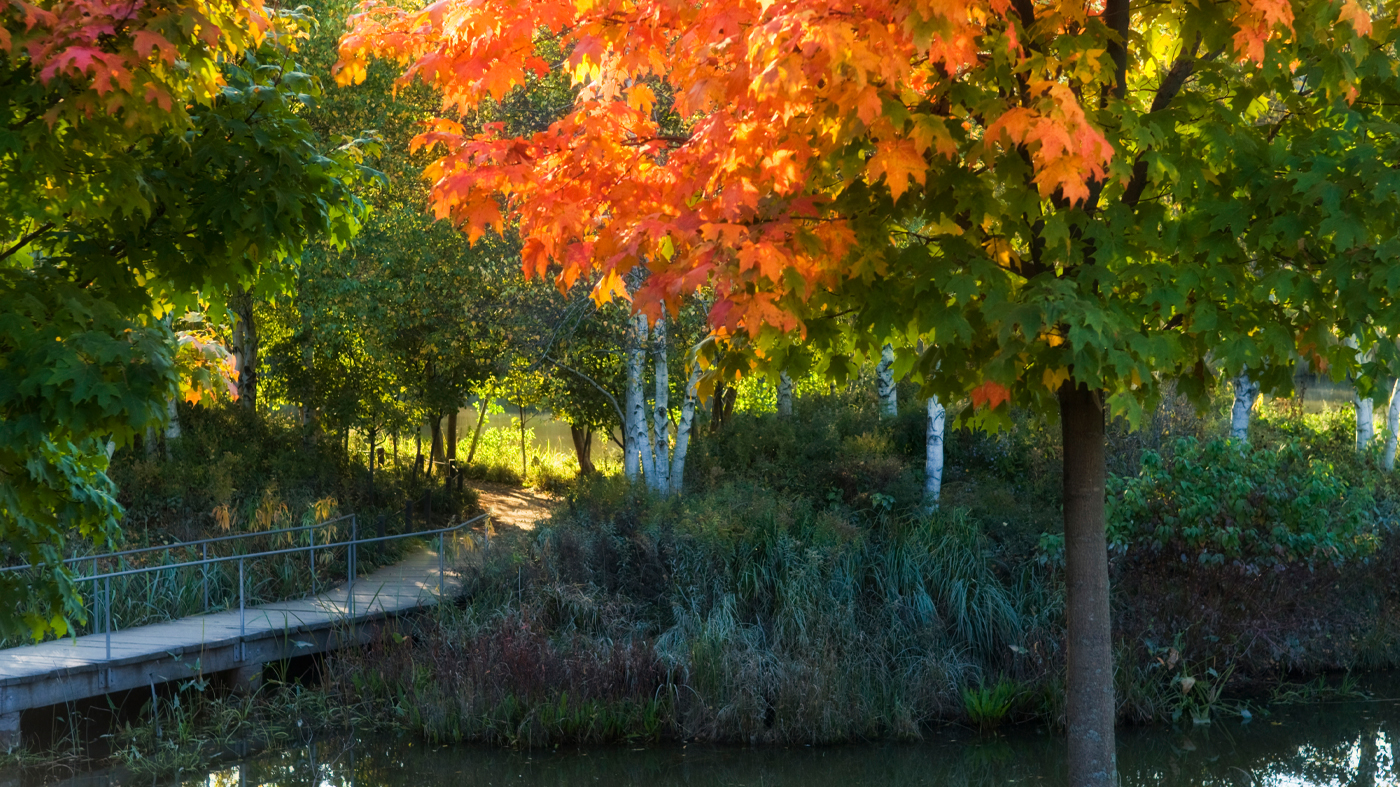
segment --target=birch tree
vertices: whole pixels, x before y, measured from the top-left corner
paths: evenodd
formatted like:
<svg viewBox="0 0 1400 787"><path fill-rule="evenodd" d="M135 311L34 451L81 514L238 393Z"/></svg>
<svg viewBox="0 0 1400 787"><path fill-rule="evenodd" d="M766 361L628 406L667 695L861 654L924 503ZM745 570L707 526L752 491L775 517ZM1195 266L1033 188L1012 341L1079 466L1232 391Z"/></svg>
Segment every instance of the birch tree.
<svg viewBox="0 0 1400 787"><path fill-rule="evenodd" d="M787 371L780 371L776 391L776 407L779 418L786 419L792 417L793 403L793 383Z"/></svg>
<svg viewBox="0 0 1400 787"><path fill-rule="evenodd" d="M926 511L931 512L938 508L940 499L944 464L944 447L946 427L946 410L935 395L926 399L927 419L925 470L925 480L923 494L923 503Z"/></svg>
<svg viewBox="0 0 1400 787"><path fill-rule="evenodd" d="M664 319L659 317L653 330L654 342L652 350L654 354L654 386L652 431L650 445L653 455L654 475L648 479L649 485L653 490L664 494L671 491L669 480L670 471L669 438L670 417L669 402L669 385L668 350Z"/></svg>
<svg viewBox="0 0 1400 787"><path fill-rule="evenodd" d="M1252 411L1260 395L1260 387L1258 383L1251 380L1247 372L1242 372L1233 379L1232 384L1234 395L1229 434L1231 438L1243 442L1247 442Z"/></svg>
<svg viewBox="0 0 1400 787"><path fill-rule="evenodd" d="M877 392L880 402L881 413L883 417L894 417L898 414L897 397L897 389L893 375L894 351L891 344L887 343L882 347L880 360L876 367L877 383Z"/></svg>
<svg viewBox="0 0 1400 787"><path fill-rule="evenodd" d="M644 393L647 327L646 315L638 314L631 318L629 330L626 335L627 379L624 407L624 477L635 482L645 474L649 478L655 469L646 467L650 452L643 449L648 443L646 409Z"/></svg>

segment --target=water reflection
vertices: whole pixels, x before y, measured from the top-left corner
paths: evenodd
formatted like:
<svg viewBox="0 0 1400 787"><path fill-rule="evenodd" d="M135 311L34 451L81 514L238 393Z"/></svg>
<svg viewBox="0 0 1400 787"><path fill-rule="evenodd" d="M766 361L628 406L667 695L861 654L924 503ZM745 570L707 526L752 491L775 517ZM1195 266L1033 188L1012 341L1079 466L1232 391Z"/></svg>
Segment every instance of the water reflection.
<svg viewBox="0 0 1400 787"><path fill-rule="evenodd" d="M720 787L861 787L865 785L938 785L942 787L990 787L994 785L1064 785L1063 738L1039 730L1022 729L990 738L959 730L940 731L922 743L757 749L688 745L515 752L468 746L430 746L410 738L372 737L327 739L282 752L265 754L199 777L155 782L112 773L72 780L67 787L136 787L451 787L579 787L585 785ZM1400 784L1393 742L1400 727L1400 703L1373 702L1323 706L1257 719L1249 725L1231 722L1184 730L1152 729L1126 730L1120 732L1120 775L1124 787L1168 786L1292 787L1298 785L1337 787L1371 787Z"/></svg>

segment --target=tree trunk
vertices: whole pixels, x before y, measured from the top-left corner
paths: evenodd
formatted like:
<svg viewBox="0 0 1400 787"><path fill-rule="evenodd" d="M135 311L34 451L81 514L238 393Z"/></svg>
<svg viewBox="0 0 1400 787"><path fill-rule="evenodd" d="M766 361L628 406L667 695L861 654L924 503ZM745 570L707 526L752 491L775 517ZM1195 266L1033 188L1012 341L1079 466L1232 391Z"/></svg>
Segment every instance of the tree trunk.
<svg viewBox="0 0 1400 787"><path fill-rule="evenodd" d="M478 421L474 430L473 438L468 453L466 461L470 465L474 460L474 458L488 413L490 400L494 396L495 388L494 384L487 394L479 399L478 407L479 411L478 416Z"/></svg>
<svg viewBox="0 0 1400 787"><path fill-rule="evenodd" d="M1375 437L1374 414L1374 406L1372 398L1362 398L1357 395L1355 399L1356 413L1356 447L1358 451L1364 451L1370 444Z"/></svg>
<svg viewBox="0 0 1400 787"><path fill-rule="evenodd" d="M422 471L423 458L421 442L421 427L420 426L415 436L415 456L413 470L415 480L418 473Z"/></svg>
<svg viewBox="0 0 1400 787"><path fill-rule="evenodd" d="M793 384L787 372L783 371L779 376L777 387L777 413L780 418L790 418L792 414L793 398Z"/></svg>
<svg viewBox="0 0 1400 787"><path fill-rule="evenodd" d="M167 400L167 423L164 431L165 449L167 458L171 457L173 443L181 438L182 432L178 411L177 398L173 397Z"/></svg>
<svg viewBox="0 0 1400 787"><path fill-rule="evenodd" d="M1389 404L1387 411L1387 434L1383 458L1383 467L1387 472L1394 471L1397 448L1397 433L1400 429L1400 378L1397 378L1391 389Z"/></svg>
<svg viewBox="0 0 1400 787"><path fill-rule="evenodd" d="M259 341L254 312L252 293L239 285L230 300L230 306L236 317L232 338L232 349L238 374L237 389L239 402L246 410L256 411Z"/></svg>
<svg viewBox="0 0 1400 787"><path fill-rule="evenodd" d="M146 428L143 440L143 448L146 459L154 458L159 447L158 430L153 426Z"/></svg>
<svg viewBox="0 0 1400 787"><path fill-rule="evenodd" d="M430 467L428 471L429 477L436 473L444 460L442 419L440 415L434 417L431 423L431 442Z"/></svg>
<svg viewBox="0 0 1400 787"><path fill-rule="evenodd" d="M1101 393L1067 381L1059 390L1063 447L1063 504L1067 602L1067 731L1069 742L1069 784L1073 787L1110 787L1116 783L1114 730L1115 712L1106 536L1106 510L1105 418Z"/></svg>
<svg viewBox="0 0 1400 787"><path fill-rule="evenodd" d="M1234 396L1234 403L1232 409L1230 432L1230 438L1243 442L1247 442L1252 409L1259 398L1260 389L1258 384L1249 379L1247 373L1243 372L1233 380Z"/></svg>
<svg viewBox="0 0 1400 787"><path fill-rule="evenodd" d="M646 316L638 314L633 318L627 357L627 374L624 475L630 480L635 481L641 473L649 477L654 476L654 463L650 462L649 453L646 449L648 443L645 399L643 391L645 371L647 328Z"/></svg>
<svg viewBox="0 0 1400 787"><path fill-rule="evenodd" d="M928 418L926 437L926 457L925 466L926 476L923 493L923 499L925 510L930 513L938 508L944 467L944 450L946 423L946 410L936 396L930 396L926 403Z"/></svg>
<svg viewBox="0 0 1400 787"><path fill-rule="evenodd" d="M698 396L698 386L702 372L698 360L694 364L689 376L679 422L677 426L676 444L671 460L669 483L670 494L680 495L683 491L683 479L689 441L693 426Z"/></svg>
<svg viewBox="0 0 1400 787"><path fill-rule="evenodd" d="M592 429L588 427L581 427L571 424L570 431L580 469L580 476L592 475L597 473L596 467L591 460Z"/></svg>
<svg viewBox="0 0 1400 787"><path fill-rule="evenodd" d="M520 432L520 444L522 460L522 471L521 478L523 484L528 477L528 466L526 442L526 418L523 405L523 397L518 397L518 401Z"/></svg>
<svg viewBox="0 0 1400 787"><path fill-rule="evenodd" d="M882 347L881 359L877 367L877 390L880 401L882 417L893 417L897 415L897 391L893 375L894 352L892 346L887 343Z"/></svg>
<svg viewBox="0 0 1400 787"><path fill-rule="evenodd" d="M458 408L455 408L449 413L447 421L446 450L446 459L455 463L457 452L458 420L459 413Z"/></svg>
<svg viewBox="0 0 1400 787"><path fill-rule="evenodd" d="M657 320L653 333L655 343L652 349L654 368L654 392L651 443L655 472L649 483L652 489L663 495L670 490L669 477L670 460L669 439L669 383L668 350L663 318Z"/></svg>

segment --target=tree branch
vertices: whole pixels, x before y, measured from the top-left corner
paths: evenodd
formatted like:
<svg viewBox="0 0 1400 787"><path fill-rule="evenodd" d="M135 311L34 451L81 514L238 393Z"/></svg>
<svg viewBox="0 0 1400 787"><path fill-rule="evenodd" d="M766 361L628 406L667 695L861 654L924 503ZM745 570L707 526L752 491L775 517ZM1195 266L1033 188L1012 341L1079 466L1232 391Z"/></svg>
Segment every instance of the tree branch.
<svg viewBox="0 0 1400 787"><path fill-rule="evenodd" d="M541 359L551 364L558 368L571 373L593 386L605 396L614 409L619 418L619 422L625 425L626 421L623 411L614 396L591 377L583 373L546 356Z"/></svg>
<svg viewBox="0 0 1400 787"><path fill-rule="evenodd" d="M32 232L22 237L12 246L7 250L0 254L0 261L10 257L32 241L51 230L55 225L51 222L47 222Z"/></svg>

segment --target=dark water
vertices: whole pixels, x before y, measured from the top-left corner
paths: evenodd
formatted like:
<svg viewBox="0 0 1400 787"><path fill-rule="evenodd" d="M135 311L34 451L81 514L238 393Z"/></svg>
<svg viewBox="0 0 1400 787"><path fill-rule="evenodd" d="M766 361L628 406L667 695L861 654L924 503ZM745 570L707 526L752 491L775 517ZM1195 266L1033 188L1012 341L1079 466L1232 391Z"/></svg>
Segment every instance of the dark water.
<svg viewBox="0 0 1400 787"><path fill-rule="evenodd" d="M1064 739L1036 729L1018 729L990 737L956 729L936 732L923 743L774 748L730 748L695 745L602 748L517 752L466 746L432 746L407 738L330 739L275 754L266 754L182 782L187 787L575 787L590 785L718 787L858 787L866 785L940 785L977 787L1021 784L1064 785ZM1400 732L1400 702L1373 701L1319 705L1268 715L1245 724L1235 720L1186 729L1155 728L1120 730L1120 773L1124 787L1152 785L1332 785L1363 786L1400 784L1393 741ZM143 783L129 778L89 779L86 783Z"/></svg>

